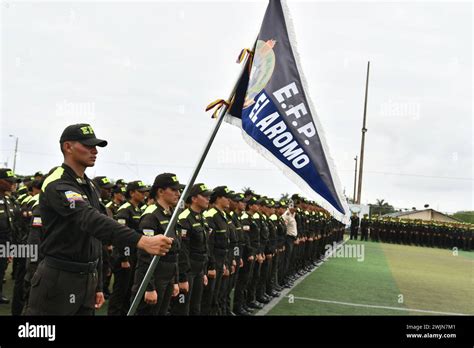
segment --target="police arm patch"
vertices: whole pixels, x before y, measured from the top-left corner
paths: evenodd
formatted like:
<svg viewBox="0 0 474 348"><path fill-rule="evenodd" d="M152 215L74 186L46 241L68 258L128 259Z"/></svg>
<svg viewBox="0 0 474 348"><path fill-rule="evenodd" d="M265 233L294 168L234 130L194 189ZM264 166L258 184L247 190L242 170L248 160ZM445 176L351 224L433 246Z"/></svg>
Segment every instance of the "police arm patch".
<svg viewBox="0 0 474 348"><path fill-rule="evenodd" d="M34 217L32 222L32 226L37 227L42 227L42 221L41 217Z"/></svg>
<svg viewBox="0 0 474 348"><path fill-rule="evenodd" d="M66 197L66 198L70 203L78 201L84 201L84 199L81 194L73 191L65 191L64 193Z"/></svg>
<svg viewBox="0 0 474 348"><path fill-rule="evenodd" d="M143 234L146 236L154 236L154 234L155 234L153 229L143 229Z"/></svg>

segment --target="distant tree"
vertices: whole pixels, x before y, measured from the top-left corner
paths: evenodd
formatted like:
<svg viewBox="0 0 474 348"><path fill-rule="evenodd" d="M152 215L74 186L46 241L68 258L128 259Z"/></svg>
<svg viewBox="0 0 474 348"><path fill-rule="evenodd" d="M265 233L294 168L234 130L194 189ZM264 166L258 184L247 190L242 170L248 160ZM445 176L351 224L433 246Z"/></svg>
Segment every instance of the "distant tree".
<svg viewBox="0 0 474 348"><path fill-rule="evenodd" d="M451 215L452 217L461 221L474 224L474 211L459 211Z"/></svg>
<svg viewBox="0 0 474 348"><path fill-rule="evenodd" d="M281 200L289 200L290 196L290 194L288 193L282 193L280 199Z"/></svg>
<svg viewBox="0 0 474 348"><path fill-rule="evenodd" d="M383 215L395 212L395 208L383 199L376 199L376 203L374 204L369 204L370 210L370 214L374 214Z"/></svg>

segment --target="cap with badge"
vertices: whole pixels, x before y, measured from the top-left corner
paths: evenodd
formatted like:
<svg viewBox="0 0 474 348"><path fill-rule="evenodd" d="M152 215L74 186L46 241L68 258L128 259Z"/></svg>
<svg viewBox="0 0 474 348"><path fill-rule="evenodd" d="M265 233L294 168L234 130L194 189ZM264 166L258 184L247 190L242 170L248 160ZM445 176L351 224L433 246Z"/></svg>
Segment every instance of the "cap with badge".
<svg viewBox="0 0 474 348"><path fill-rule="evenodd" d="M163 173L161 174L160 174L155 178L153 186L157 188L165 188L182 189L186 186L181 184L180 184L178 179L176 175L172 173Z"/></svg>
<svg viewBox="0 0 474 348"><path fill-rule="evenodd" d="M0 179L6 180L12 183L20 183L21 181L21 179L17 177L11 169L7 168L1 168L0 171Z"/></svg>
<svg viewBox="0 0 474 348"><path fill-rule="evenodd" d="M125 194L126 192L126 188L124 187L120 187L122 186L115 185L112 190L112 193L115 194Z"/></svg>
<svg viewBox="0 0 474 348"><path fill-rule="evenodd" d="M144 181L136 180L138 181L133 181L128 183L126 188L126 192L135 191L133 190L143 192L149 191L149 187L142 182Z"/></svg>
<svg viewBox="0 0 474 348"><path fill-rule="evenodd" d="M205 184L201 183L196 183L198 184L194 184L189 191L189 197L193 197L199 194L207 197L211 195L212 193L206 186Z"/></svg>
<svg viewBox="0 0 474 348"><path fill-rule="evenodd" d="M192 200L190 199L193 197L200 195L207 197L209 197L212 193L213 192L209 190L205 184L201 183L198 183L193 185L189 191L188 195L186 199L186 203L190 204Z"/></svg>
<svg viewBox="0 0 474 348"><path fill-rule="evenodd" d="M104 189L111 189L115 186L110 180L110 179L105 176L98 176L93 179L94 182L99 188Z"/></svg>
<svg viewBox="0 0 474 348"><path fill-rule="evenodd" d="M77 141L84 145L89 146L95 146L104 147L108 144L106 140L98 139L95 134L94 130L92 128L89 124L82 123L80 124L76 124L66 127L61 135L60 140L61 144L67 141Z"/></svg>
<svg viewBox="0 0 474 348"><path fill-rule="evenodd" d="M245 198L244 194L242 193L238 193L232 192L231 200L232 199L234 201L239 202L244 200Z"/></svg>
<svg viewBox="0 0 474 348"><path fill-rule="evenodd" d="M211 197L216 197L214 198L221 197L231 198L231 192L228 188L227 186L217 186L219 187L215 187L212 192Z"/></svg>
<svg viewBox="0 0 474 348"><path fill-rule="evenodd" d="M127 184L124 179L119 179L116 181L116 185L122 186L126 186Z"/></svg>
<svg viewBox="0 0 474 348"><path fill-rule="evenodd" d="M172 173L164 173L157 175L152 186L150 190L150 197L155 199L158 189L165 189L169 187L170 188L179 190L184 189L185 185L180 184L178 179L176 175Z"/></svg>

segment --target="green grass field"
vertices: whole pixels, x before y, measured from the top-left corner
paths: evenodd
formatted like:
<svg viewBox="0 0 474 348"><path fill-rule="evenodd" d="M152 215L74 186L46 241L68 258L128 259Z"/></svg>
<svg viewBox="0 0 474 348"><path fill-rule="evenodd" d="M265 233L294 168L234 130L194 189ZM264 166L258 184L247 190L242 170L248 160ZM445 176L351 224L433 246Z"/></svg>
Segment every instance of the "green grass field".
<svg viewBox="0 0 474 348"><path fill-rule="evenodd" d="M474 252L466 252L460 251L458 256L453 256L452 251L439 249L369 242L347 241L348 244L360 243L364 245L364 262L358 262L356 258L331 258L288 293L294 297L282 298L276 306L267 315L428 315L431 313L383 308L366 307L371 306L392 307L450 313L460 313L474 315ZM6 275L7 282L4 286L4 294L11 299L13 285L10 266ZM10 315L10 305L0 305L0 315ZM98 316L106 314L107 303L97 312ZM345 303L322 302L318 300L341 302ZM404 302L399 302L401 294Z"/></svg>
<svg viewBox="0 0 474 348"><path fill-rule="evenodd" d="M365 249L365 257L363 262L358 262L356 258L331 258L288 293L288 297L282 299L268 314L273 315L423 315L438 314L415 311L368 307L373 306L403 308L448 313L474 314L474 253L460 251L457 257L449 250L370 242L348 241L347 244L362 243ZM322 302L318 300L335 302Z"/></svg>

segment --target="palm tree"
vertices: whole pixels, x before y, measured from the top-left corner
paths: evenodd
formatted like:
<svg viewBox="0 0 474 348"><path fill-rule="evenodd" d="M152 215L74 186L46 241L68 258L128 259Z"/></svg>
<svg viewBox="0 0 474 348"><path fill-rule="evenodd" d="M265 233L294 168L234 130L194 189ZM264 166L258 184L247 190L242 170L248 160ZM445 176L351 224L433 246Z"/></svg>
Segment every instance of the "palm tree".
<svg viewBox="0 0 474 348"><path fill-rule="evenodd" d="M393 212L394 210L394 208L383 199L376 199L376 204L372 206L378 211L379 215L382 215Z"/></svg>

